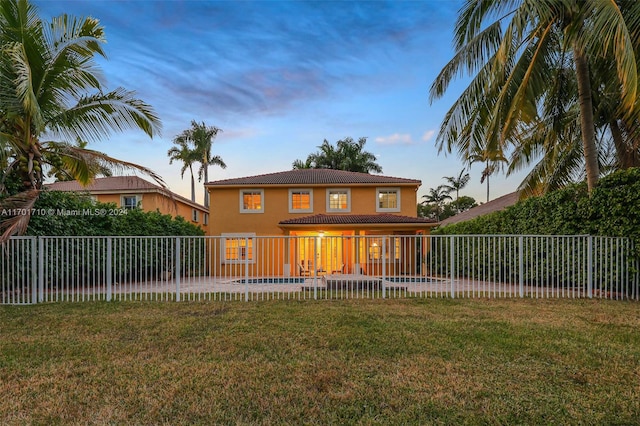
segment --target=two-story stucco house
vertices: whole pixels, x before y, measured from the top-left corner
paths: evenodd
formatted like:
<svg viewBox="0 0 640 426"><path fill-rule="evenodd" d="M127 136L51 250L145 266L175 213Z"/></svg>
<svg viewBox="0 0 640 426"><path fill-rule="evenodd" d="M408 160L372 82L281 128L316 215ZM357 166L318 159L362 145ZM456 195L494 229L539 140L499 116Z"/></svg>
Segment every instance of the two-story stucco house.
<svg viewBox="0 0 640 426"><path fill-rule="evenodd" d="M278 244L284 245L284 275L303 275L312 271L327 273L377 273L373 269L379 257L384 255L400 264L405 253L412 251L412 247L402 247L409 241L396 238L393 242L375 236L428 235L437 222L417 216L417 191L422 182L418 180L327 169L302 169L209 182L205 184L209 192L211 216L208 235L226 237L226 245L220 250L219 265L247 261L259 262L261 257L257 255L256 236L283 237Z"/></svg>
<svg viewBox="0 0 640 426"><path fill-rule="evenodd" d="M89 185L83 186L77 181L64 181L48 184L44 187L54 191L79 192L88 193L94 200L105 203L113 203L117 206L126 209L137 208L152 212L157 210L164 214L168 214L174 217L181 216L186 220L206 231L208 226L209 209L201 205L137 176L113 176L94 179Z"/></svg>

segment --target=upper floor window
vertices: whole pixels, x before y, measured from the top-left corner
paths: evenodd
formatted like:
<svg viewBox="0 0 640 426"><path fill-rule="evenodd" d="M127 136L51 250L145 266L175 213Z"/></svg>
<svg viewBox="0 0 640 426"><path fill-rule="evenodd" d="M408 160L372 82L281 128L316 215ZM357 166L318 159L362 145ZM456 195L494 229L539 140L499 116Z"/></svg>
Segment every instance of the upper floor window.
<svg viewBox="0 0 640 426"><path fill-rule="evenodd" d="M204 217L203 219L204 225L208 225L208 221L209 217L208 213L204 213Z"/></svg>
<svg viewBox="0 0 640 426"><path fill-rule="evenodd" d="M350 189L327 189L327 212L350 212L351 208Z"/></svg>
<svg viewBox="0 0 640 426"><path fill-rule="evenodd" d="M400 212L400 192L399 188L378 188L377 191L377 199L376 212Z"/></svg>
<svg viewBox="0 0 640 426"><path fill-rule="evenodd" d="M264 190L240 190L240 213L262 213L264 210Z"/></svg>
<svg viewBox="0 0 640 426"><path fill-rule="evenodd" d="M306 213L313 212L313 193L311 189L289 189L289 213Z"/></svg>
<svg viewBox="0 0 640 426"><path fill-rule="evenodd" d="M194 222L198 222L198 210L196 209L192 209L192 221Z"/></svg>
<svg viewBox="0 0 640 426"><path fill-rule="evenodd" d="M128 196L123 195L122 197L121 195L121 207L127 209L135 209L133 208L141 207L141 201L142 197L139 195L134 195Z"/></svg>

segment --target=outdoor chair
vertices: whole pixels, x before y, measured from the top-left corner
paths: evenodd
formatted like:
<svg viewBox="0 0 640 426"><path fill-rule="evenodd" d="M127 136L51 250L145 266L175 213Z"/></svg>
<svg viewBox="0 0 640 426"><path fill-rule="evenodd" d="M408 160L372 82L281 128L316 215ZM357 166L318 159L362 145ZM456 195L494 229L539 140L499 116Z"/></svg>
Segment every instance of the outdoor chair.
<svg viewBox="0 0 640 426"><path fill-rule="evenodd" d="M309 276L311 275L311 271L303 266L303 264L299 263L298 262L299 272L300 276Z"/></svg>

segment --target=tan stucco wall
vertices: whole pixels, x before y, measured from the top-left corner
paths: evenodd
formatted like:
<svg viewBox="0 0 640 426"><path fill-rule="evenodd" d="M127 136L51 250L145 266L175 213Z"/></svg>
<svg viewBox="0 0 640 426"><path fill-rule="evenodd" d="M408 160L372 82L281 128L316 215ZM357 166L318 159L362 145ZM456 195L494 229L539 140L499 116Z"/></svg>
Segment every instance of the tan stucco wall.
<svg viewBox="0 0 640 426"><path fill-rule="evenodd" d="M198 209L198 222L193 222L192 215L193 207L177 199L171 200L168 196L157 193L129 193L125 194L93 194L99 202L116 204L118 207L122 207L122 195L132 196L137 194L141 199L141 207L143 211L152 212L158 210L163 214L168 214L174 217L178 216L182 216L186 221L198 226L207 231L208 225L204 225L204 214L208 212L203 209Z"/></svg>
<svg viewBox="0 0 640 426"><path fill-rule="evenodd" d="M351 187L351 210L347 213L328 213L326 206L326 191L330 189L349 188L345 186L330 185L319 187L307 187L313 190L313 212L297 213L289 213L289 187L247 187L242 189L264 190L264 213L240 213L240 188L229 188L209 187L211 216L210 217L209 235L220 235L224 233L241 233L252 232L258 235L282 235L282 231L278 226L279 221L317 214L377 214L377 188L401 188L401 207L399 212L391 212L399 215L417 217L416 211L417 197L415 187L380 186L362 187Z"/></svg>

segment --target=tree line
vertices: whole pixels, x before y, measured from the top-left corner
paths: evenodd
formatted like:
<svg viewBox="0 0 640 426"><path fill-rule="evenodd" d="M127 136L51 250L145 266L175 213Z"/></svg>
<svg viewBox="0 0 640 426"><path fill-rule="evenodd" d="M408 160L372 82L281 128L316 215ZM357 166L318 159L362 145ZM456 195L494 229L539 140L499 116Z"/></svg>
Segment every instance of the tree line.
<svg viewBox="0 0 640 426"><path fill-rule="evenodd" d="M445 115L436 142L440 151L456 152L464 163L483 162L486 179L496 171L506 169L507 176L528 167L532 167L519 188L524 196L537 195L563 187L571 182L585 180L591 193L604 173L640 166L640 112L638 92L638 63L640 44L640 2L621 0L584 0L580 1L556 0L535 1L519 0L466 0L459 12L454 31L455 54L438 75L430 89L431 102L443 96L455 78L467 74L473 78Z"/></svg>

